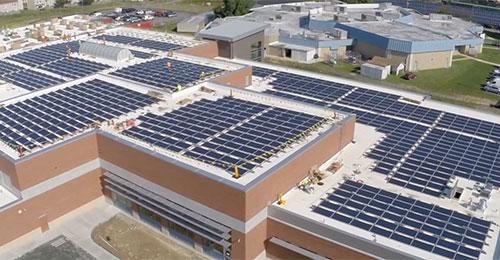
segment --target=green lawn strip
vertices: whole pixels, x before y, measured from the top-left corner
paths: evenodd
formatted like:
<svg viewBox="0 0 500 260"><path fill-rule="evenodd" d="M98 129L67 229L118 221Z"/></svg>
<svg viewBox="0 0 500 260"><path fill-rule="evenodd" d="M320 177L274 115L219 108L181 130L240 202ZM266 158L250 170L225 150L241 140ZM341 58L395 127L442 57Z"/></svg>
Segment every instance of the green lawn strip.
<svg viewBox="0 0 500 260"><path fill-rule="evenodd" d="M500 64L500 48L483 48L482 53L477 56L477 58L491 62L493 62L499 64Z"/></svg>

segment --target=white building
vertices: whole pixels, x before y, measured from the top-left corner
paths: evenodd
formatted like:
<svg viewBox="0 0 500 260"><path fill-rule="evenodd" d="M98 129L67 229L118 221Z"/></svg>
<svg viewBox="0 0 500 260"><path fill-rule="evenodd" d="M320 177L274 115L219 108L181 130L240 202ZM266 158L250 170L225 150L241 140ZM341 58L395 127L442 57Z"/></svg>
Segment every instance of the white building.
<svg viewBox="0 0 500 260"><path fill-rule="evenodd" d="M0 14L13 12L17 11L22 10L22 5L19 1L15 0L0 0Z"/></svg>

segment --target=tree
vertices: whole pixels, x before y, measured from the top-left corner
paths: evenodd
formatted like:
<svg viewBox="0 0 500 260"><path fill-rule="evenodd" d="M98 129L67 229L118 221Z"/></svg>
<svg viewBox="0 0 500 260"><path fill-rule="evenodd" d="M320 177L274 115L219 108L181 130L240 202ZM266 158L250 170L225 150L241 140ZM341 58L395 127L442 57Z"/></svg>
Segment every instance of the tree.
<svg viewBox="0 0 500 260"><path fill-rule="evenodd" d="M56 0L54 4L54 8L60 8L64 7L64 6L67 2L67 0Z"/></svg>
<svg viewBox="0 0 500 260"><path fill-rule="evenodd" d="M224 18L222 17L233 16L238 16L243 15L249 12L250 8L252 8L255 4L255 0L224 0L222 6L217 7L214 11L217 17Z"/></svg>

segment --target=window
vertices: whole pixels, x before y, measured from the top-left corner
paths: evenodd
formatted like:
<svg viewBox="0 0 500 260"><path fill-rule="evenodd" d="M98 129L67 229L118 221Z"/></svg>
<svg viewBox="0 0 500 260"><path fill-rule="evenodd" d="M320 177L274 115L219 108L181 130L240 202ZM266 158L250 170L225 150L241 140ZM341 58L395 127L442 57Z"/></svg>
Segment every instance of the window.
<svg viewBox="0 0 500 260"><path fill-rule="evenodd" d="M222 246L214 242L207 239L203 238L203 252L208 255L216 259L221 259L225 258L223 256L224 250Z"/></svg>
<svg viewBox="0 0 500 260"><path fill-rule="evenodd" d="M169 231L171 235L172 236L176 238L180 241L188 245L193 246L194 246L194 239L193 241L194 234L193 232L183 227L172 222L170 222Z"/></svg>
<svg viewBox="0 0 500 260"><path fill-rule="evenodd" d="M251 49L250 52L251 60L257 61L261 61L262 57L262 43L263 42L259 41L250 45Z"/></svg>

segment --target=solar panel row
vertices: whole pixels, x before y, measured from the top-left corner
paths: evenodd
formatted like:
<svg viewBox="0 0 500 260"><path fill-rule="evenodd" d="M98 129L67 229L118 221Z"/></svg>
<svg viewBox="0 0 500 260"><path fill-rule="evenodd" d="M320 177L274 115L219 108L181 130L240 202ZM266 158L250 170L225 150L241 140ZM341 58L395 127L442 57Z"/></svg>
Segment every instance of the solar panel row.
<svg viewBox="0 0 500 260"><path fill-rule="evenodd" d="M135 46L162 51L166 51L178 49L184 47L184 46L176 44L165 42L139 38L135 37L118 35L109 35L104 35L98 36L94 39L104 40L117 43L130 45Z"/></svg>
<svg viewBox="0 0 500 260"><path fill-rule="evenodd" d="M31 91L63 83L65 81L62 79L53 77L36 71L28 70L21 70L23 71L14 72L6 75L0 76L1 78L10 83L25 89Z"/></svg>
<svg viewBox="0 0 500 260"><path fill-rule="evenodd" d="M147 52L142 52L134 50L130 50L131 52L134 56L134 57L142 59L148 59L155 56L154 54L146 53Z"/></svg>
<svg viewBox="0 0 500 260"><path fill-rule="evenodd" d="M279 72L272 77L277 78L270 83L273 87L273 89L308 96L329 102L334 101L338 98L344 95L353 89L354 87L343 84L317 79L312 79L309 77L302 76L294 74L282 72Z"/></svg>
<svg viewBox="0 0 500 260"><path fill-rule="evenodd" d="M389 128L387 132L387 136L382 139L373 149L368 152L368 157L377 160L377 163L373 170L376 172L387 174L396 166L407 152L414 146L417 141L425 132L429 128L416 124L404 121L394 120L389 120L384 127Z"/></svg>
<svg viewBox="0 0 500 260"><path fill-rule="evenodd" d="M453 259L478 259L481 253L490 228L491 222L473 217L451 210L417 200L353 181L347 180L336 189L312 211L319 214L390 239L439 255Z"/></svg>
<svg viewBox="0 0 500 260"><path fill-rule="evenodd" d="M62 43L46 46L32 50L7 57L7 59L13 60L17 62L31 66L38 66L61 59L67 56L67 51L68 47L72 52L78 52L79 48L79 43L75 41L71 42Z"/></svg>
<svg viewBox="0 0 500 260"><path fill-rule="evenodd" d="M123 133L160 147L182 154L191 158L211 164L230 172L237 166L241 175L253 169L283 148L309 129L323 120L322 118L297 112L227 97L215 101L201 100L160 116L148 114L138 119L143 121L137 126L124 131Z"/></svg>
<svg viewBox="0 0 500 260"><path fill-rule="evenodd" d="M500 144L500 125L490 122L473 118L463 116L449 113L446 113L439 122L437 126L445 129L449 129L470 134L490 139Z"/></svg>
<svg viewBox="0 0 500 260"><path fill-rule="evenodd" d="M252 75L254 76L261 77L263 78L271 75L278 72L278 71L270 69L260 67L252 66Z"/></svg>
<svg viewBox="0 0 500 260"><path fill-rule="evenodd" d="M57 78L35 71L23 68L23 67L12 64L2 61L0 61L0 79L30 91L54 85L64 82L64 80Z"/></svg>
<svg viewBox="0 0 500 260"><path fill-rule="evenodd" d="M433 129L430 133L403 164L389 182L414 190L421 192L432 193L436 196L440 195L451 176L458 176L467 179L484 183L490 183L498 187L500 186L500 144L437 129Z"/></svg>
<svg viewBox="0 0 500 260"><path fill-rule="evenodd" d="M286 82L283 86L266 91L266 93L299 101L318 105L322 105L345 112L357 114L357 122L376 127L377 131L389 134L368 156L378 160L374 171L387 174L400 160L422 135L426 127L415 126L397 130L401 124L401 120L391 118L386 115L414 121L430 126L442 115L437 125L437 129L451 130L470 134L490 139L496 142L489 142L450 132L439 132L439 135L444 135L446 139L461 140L456 142L448 140L441 143L432 136L424 142L396 172L390 182L414 190L436 196L440 195L448 180L452 176L459 176L469 179L500 186L500 180L497 175L500 158L500 154L496 153L500 138L500 125L494 123L439 111L398 101L399 96L368 89L358 88L344 97L336 104L328 103L337 96L333 90L330 96L317 95L318 90L312 90L307 87L301 87L307 82L316 82L317 79L302 76L298 79L292 76L280 77L280 72L274 73L273 77L278 77L281 81ZM431 142L436 142L435 147L428 147ZM397 134L393 131L409 131ZM268 75L266 70L262 70L263 75ZM355 108L360 108L371 112L362 111ZM301 96L291 95L290 93L300 94ZM256 68L256 73L262 72ZM436 129L431 133L438 133ZM331 81L330 85L337 84ZM286 87L292 85L291 89Z"/></svg>
<svg viewBox="0 0 500 260"><path fill-rule="evenodd" d="M216 68L183 61L166 58L163 58L130 66L111 73L113 75L139 82L155 87L174 91L177 89L177 85L185 86L200 80L203 74L207 75L223 71ZM167 63L171 64L170 68L167 67Z"/></svg>
<svg viewBox="0 0 500 260"><path fill-rule="evenodd" d="M69 78L75 79L80 78L87 76L92 75L102 70L111 68L110 66L82 59L72 57L67 59L67 57L44 65L43 64L40 68L47 71Z"/></svg>
<svg viewBox="0 0 500 260"><path fill-rule="evenodd" d="M114 118L155 102L154 98L99 80L95 80L52 92L23 101L0 108L0 139L14 148L21 146L28 150L55 140L66 135L75 133L80 130L95 122L100 122Z"/></svg>

